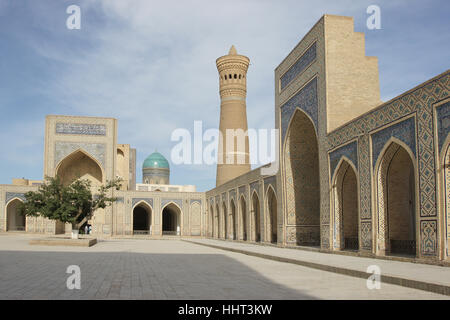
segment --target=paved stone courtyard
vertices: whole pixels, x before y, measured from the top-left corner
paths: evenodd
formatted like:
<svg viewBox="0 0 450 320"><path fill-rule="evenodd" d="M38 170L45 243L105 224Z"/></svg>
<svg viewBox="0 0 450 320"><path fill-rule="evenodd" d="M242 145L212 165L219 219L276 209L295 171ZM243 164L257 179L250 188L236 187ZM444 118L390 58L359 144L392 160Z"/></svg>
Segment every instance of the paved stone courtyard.
<svg viewBox="0 0 450 320"><path fill-rule="evenodd" d="M177 240L156 240L116 239L101 241L91 248L39 246L29 246L28 241L42 236L22 234L0 234L0 299L449 299L450 297L414 289L382 283L380 291L367 289L365 280L304 267L217 249ZM69 265L78 265L81 270L81 290L69 290L65 284L70 275L65 272Z"/></svg>

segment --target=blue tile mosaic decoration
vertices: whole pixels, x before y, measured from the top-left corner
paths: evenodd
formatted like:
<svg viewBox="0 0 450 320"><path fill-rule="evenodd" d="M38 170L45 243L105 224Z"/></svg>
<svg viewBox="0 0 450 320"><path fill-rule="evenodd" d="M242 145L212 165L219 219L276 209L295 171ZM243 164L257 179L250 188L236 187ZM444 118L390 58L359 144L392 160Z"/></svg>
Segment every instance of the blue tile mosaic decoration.
<svg viewBox="0 0 450 320"><path fill-rule="evenodd" d="M64 134L87 135L97 135L106 136L106 126L101 124L93 124L71 123L56 123L55 129L57 134Z"/></svg>
<svg viewBox="0 0 450 320"><path fill-rule="evenodd" d="M447 137L450 131L450 101L436 108L437 116L438 136L439 142L438 140L439 151L442 151L443 144L444 144Z"/></svg>
<svg viewBox="0 0 450 320"><path fill-rule="evenodd" d="M143 201L145 202L153 208L153 199L151 198L133 198L132 201L132 207L134 207L138 202Z"/></svg>
<svg viewBox="0 0 450 320"><path fill-rule="evenodd" d="M106 144L100 143L92 143L72 142L68 142L57 141L55 144L55 151L54 162L55 168L59 162L68 155L75 151L79 149L85 151L86 153L94 158L105 168L106 150Z"/></svg>
<svg viewBox="0 0 450 320"><path fill-rule="evenodd" d="M162 208L168 204L168 203L172 202L176 204L181 208L182 208L182 200L180 199L162 199L161 202L161 208Z"/></svg>
<svg viewBox="0 0 450 320"><path fill-rule="evenodd" d="M308 67L310 63L314 61L316 57L316 42L314 42L300 58L296 61L280 79L280 85L281 91Z"/></svg>
<svg viewBox="0 0 450 320"><path fill-rule="evenodd" d="M259 197L259 181L254 181L256 182L252 182L250 185L250 193L252 194L255 189L256 191L256 192L258 195Z"/></svg>
<svg viewBox="0 0 450 320"><path fill-rule="evenodd" d="M372 250L372 225L370 221L366 222L361 222L361 246L363 250L370 251Z"/></svg>
<svg viewBox="0 0 450 320"><path fill-rule="evenodd" d="M236 191L235 189L231 189L229 192L230 201L232 199L234 199L235 203L236 201Z"/></svg>
<svg viewBox="0 0 450 320"><path fill-rule="evenodd" d="M372 139L372 165L374 166L379 156L381 151L387 142L391 137L394 137L405 143L411 150L416 157L416 144L415 129L416 131L415 118L411 117L379 131L371 135Z"/></svg>
<svg viewBox="0 0 450 320"><path fill-rule="evenodd" d="M226 203L228 200L228 194L225 192L221 194L222 203L223 202L225 201Z"/></svg>
<svg viewBox="0 0 450 320"><path fill-rule="evenodd" d="M267 191L268 186L271 185L274 189L275 193L276 191L276 176L272 176L264 178L264 186L265 186L264 190Z"/></svg>
<svg viewBox="0 0 450 320"><path fill-rule="evenodd" d="M246 187L245 185L240 187L239 188L239 198L241 195L245 195L243 196L246 197Z"/></svg>
<svg viewBox="0 0 450 320"><path fill-rule="evenodd" d="M359 162L358 166L360 186L360 213L361 219L371 219L371 201L372 197L371 192L371 177L370 166L369 143L369 135L364 135L359 137L358 142L358 152ZM371 237L371 233L365 233L367 234L362 233L362 237L367 236ZM362 238L363 243L365 240L369 240Z"/></svg>
<svg viewBox="0 0 450 320"><path fill-rule="evenodd" d="M16 198L20 199L24 201L25 201L25 195L24 193L12 192L6 192L5 204L6 203L8 203L11 199Z"/></svg>
<svg viewBox="0 0 450 320"><path fill-rule="evenodd" d="M200 203L198 204L202 205L202 200L200 199L191 199L190 201L190 205L191 204L195 202Z"/></svg>
<svg viewBox="0 0 450 320"><path fill-rule="evenodd" d="M421 238L420 236L421 241L422 255L429 255L434 256L437 252L437 220L425 220L420 222L420 226Z"/></svg>
<svg viewBox="0 0 450 320"><path fill-rule="evenodd" d="M358 167L358 157L357 150L358 146L356 141L354 141L350 143L341 147L340 148L335 150L329 154L330 162L330 169L331 176L333 176L335 169L343 155L344 156L348 158L357 169Z"/></svg>
<svg viewBox="0 0 450 320"><path fill-rule="evenodd" d="M315 77L309 82L296 94L285 103L281 107L281 116L282 138L282 142L284 140L289 123L297 107L304 111L313 121L315 126L316 133L317 135L318 119L318 110L317 87L317 78Z"/></svg>
<svg viewBox="0 0 450 320"><path fill-rule="evenodd" d="M124 198L122 197L118 197L117 196L116 203L124 203Z"/></svg>

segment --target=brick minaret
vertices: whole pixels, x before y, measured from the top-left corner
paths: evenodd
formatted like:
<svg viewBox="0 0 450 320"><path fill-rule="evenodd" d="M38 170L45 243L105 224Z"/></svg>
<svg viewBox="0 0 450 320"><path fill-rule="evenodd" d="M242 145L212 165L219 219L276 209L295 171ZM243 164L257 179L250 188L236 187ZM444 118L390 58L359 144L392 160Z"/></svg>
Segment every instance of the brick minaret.
<svg viewBox="0 0 450 320"><path fill-rule="evenodd" d="M247 56L238 55L234 46L232 46L228 54L217 59L216 63L220 78L220 96L221 100L220 121L219 129L222 134L223 140L219 140L216 186L220 185L249 171L250 171L249 146L249 140L247 135L241 137L241 143L236 137L234 140L234 147L227 151L227 129L242 129L242 132L246 133L248 129L246 111L246 76L250 60ZM228 140L228 145L232 142Z"/></svg>

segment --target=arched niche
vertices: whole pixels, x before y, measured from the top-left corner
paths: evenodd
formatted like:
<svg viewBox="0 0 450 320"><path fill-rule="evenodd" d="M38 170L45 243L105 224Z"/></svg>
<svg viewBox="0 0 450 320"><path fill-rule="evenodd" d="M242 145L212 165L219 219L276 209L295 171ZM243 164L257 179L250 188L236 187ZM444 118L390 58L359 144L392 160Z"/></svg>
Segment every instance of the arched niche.
<svg viewBox="0 0 450 320"><path fill-rule="evenodd" d="M99 163L92 157L87 153L80 149L79 149L64 158L58 165L56 171L56 176L59 177L63 185L67 185L71 183L78 178L83 179L88 179L93 186L101 185L103 181L103 172L101 167Z"/></svg>

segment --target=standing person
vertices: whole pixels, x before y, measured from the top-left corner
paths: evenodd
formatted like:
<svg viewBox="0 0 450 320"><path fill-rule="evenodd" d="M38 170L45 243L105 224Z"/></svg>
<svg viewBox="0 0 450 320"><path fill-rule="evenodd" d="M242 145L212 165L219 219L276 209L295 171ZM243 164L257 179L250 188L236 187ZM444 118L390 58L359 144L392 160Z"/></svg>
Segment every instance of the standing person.
<svg viewBox="0 0 450 320"><path fill-rule="evenodd" d="M88 235L89 229L89 228L87 224L86 225L84 229L86 235L87 233Z"/></svg>
<svg viewBox="0 0 450 320"><path fill-rule="evenodd" d="M92 231L92 227L90 224L88 228L88 232L90 235Z"/></svg>

